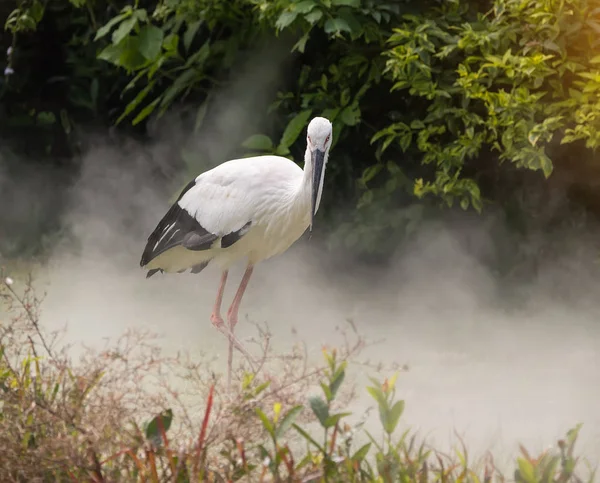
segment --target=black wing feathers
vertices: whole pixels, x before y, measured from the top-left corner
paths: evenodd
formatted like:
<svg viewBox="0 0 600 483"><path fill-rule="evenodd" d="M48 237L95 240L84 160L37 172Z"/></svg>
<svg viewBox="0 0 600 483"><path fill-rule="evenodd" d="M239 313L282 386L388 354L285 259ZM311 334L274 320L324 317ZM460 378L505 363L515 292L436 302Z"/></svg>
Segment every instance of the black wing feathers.
<svg viewBox="0 0 600 483"><path fill-rule="evenodd" d="M179 206L178 202L185 193L195 185L195 179L183 189L177 200L170 208L149 237L140 262L140 266L144 266L159 255L170 249L180 245L187 249L197 251L210 249L219 236L211 233L201 226L195 218ZM226 248L234 244L247 233L252 223L248 222L241 229L222 236L220 246ZM198 273L205 268L208 262L191 267L193 273ZM153 269L148 272L147 277L151 276L161 269Z"/></svg>
<svg viewBox="0 0 600 483"><path fill-rule="evenodd" d="M218 237L204 229L195 218L179 206L178 202L186 192L196 184L194 179L182 190L177 200L170 208L149 237L140 262L140 266L144 266L157 256L175 246L182 245L189 249L198 250L208 249L211 245Z"/></svg>

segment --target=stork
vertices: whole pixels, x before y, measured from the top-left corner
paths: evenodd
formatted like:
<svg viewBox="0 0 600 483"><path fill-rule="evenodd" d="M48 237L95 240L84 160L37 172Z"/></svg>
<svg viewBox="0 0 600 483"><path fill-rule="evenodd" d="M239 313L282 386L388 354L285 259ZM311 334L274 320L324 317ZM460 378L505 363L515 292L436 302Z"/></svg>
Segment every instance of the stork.
<svg viewBox="0 0 600 483"><path fill-rule="evenodd" d="M231 376L231 365L233 345L251 361L250 356L233 334L241 301L256 264L286 251L307 229L311 232L322 195L325 169L332 140L332 123L323 117L316 117L309 122L303 171L295 162L283 157L267 155L231 160L199 175L187 185L148 238L146 246L141 257L140 266L148 270L147 278L158 272L182 273L190 269L192 273L200 273L211 261L222 269L220 283L210 319L213 325L229 338L229 380ZM234 263L244 258L247 262L247 267L227 314L228 328L221 317L221 306L229 269Z"/></svg>

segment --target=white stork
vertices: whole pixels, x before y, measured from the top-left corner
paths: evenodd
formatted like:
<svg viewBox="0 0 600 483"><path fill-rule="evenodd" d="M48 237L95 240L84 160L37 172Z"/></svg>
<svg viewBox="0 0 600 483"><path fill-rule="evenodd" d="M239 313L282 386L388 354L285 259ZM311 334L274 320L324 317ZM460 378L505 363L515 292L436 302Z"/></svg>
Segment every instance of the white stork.
<svg viewBox="0 0 600 483"><path fill-rule="evenodd" d="M159 271L181 273L191 268L191 273L199 273L211 262L217 263L223 271L211 317L212 324L230 338L230 366L232 354L232 345L249 357L247 353L233 335L241 300L255 266L259 262L284 252L310 227L311 232L322 194L325 169L332 140L332 123L325 118L316 117L308 124L304 171L291 160L279 156L267 155L231 160L201 174L188 184L149 237L139 265L148 270L147 278ZM229 328L225 326L221 313L222 299L230 265L241 259L246 259L248 264L239 287L227 314Z"/></svg>

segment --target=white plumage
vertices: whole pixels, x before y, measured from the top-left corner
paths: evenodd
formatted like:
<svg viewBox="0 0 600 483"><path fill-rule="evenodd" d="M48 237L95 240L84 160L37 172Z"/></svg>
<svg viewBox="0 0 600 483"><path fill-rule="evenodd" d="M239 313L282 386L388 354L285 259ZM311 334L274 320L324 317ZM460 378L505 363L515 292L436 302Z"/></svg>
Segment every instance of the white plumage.
<svg viewBox="0 0 600 483"><path fill-rule="evenodd" d="M310 122L307 131L307 145L304 170L289 159L277 156L259 156L228 161L200 175L189 183L149 237L139 265L149 270L148 277L159 271L180 272L190 269L197 274L209 263L217 263L223 270L221 282L211 320L216 327L223 331L223 321L220 314L221 301L229 267L239 259L247 259L248 266L228 314L230 339L237 320L237 313L243 293L256 263L284 252L310 227L320 203L323 186L325 168L332 139L332 126L328 119L317 117Z"/></svg>

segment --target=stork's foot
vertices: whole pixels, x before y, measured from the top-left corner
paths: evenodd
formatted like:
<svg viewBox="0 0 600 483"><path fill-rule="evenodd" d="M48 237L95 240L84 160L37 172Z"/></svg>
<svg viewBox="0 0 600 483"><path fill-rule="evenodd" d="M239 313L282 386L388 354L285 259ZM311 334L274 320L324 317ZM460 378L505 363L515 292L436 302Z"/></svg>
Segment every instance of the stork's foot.
<svg viewBox="0 0 600 483"><path fill-rule="evenodd" d="M221 332L224 336L228 338L236 349L245 356L248 361L252 367L255 362L254 358L248 352L235 336L230 328L225 324L223 320L219 315L213 314L211 317L211 321L214 327Z"/></svg>

